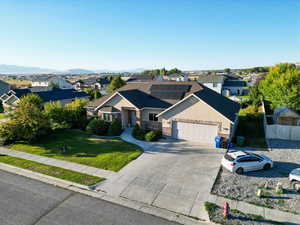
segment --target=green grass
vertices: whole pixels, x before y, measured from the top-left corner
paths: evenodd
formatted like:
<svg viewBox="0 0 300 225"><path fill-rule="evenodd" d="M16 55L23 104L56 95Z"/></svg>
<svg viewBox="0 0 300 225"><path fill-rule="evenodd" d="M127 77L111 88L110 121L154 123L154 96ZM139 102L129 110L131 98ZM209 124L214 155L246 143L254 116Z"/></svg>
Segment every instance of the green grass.
<svg viewBox="0 0 300 225"><path fill-rule="evenodd" d="M6 118L6 115L4 113L0 113L0 119L2 119Z"/></svg>
<svg viewBox="0 0 300 225"><path fill-rule="evenodd" d="M114 171L118 171L127 164L142 154L142 149L136 145L122 141L121 139L104 139L93 137L88 133L77 130L61 130L40 139L36 142L31 144L23 142L16 143L11 146L11 149L22 151L33 154L69 161L103 169ZM65 144L67 147L67 152L63 154L62 149Z"/></svg>
<svg viewBox="0 0 300 225"><path fill-rule="evenodd" d="M64 169L39 163L36 162L23 159L10 156L2 155L0 157L0 162L18 167L40 173L50 176L62 179L76 183L89 186L104 180L104 178L97 177L77 172Z"/></svg>

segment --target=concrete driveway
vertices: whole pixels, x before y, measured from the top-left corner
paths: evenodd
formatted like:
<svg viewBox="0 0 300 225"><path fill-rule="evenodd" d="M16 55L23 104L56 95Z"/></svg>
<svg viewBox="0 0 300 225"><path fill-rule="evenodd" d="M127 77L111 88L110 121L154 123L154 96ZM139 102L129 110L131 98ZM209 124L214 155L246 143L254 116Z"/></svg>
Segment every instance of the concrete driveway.
<svg viewBox="0 0 300 225"><path fill-rule="evenodd" d="M218 172L220 166L220 162L224 152L220 150L209 148L195 144L186 142L164 141L150 146L139 158L122 169L114 179L103 182L97 189L104 191L113 196L120 196L124 198L141 202L161 208L191 216L197 217L203 219L207 219L207 215L204 210L203 204L208 198L210 191Z"/></svg>

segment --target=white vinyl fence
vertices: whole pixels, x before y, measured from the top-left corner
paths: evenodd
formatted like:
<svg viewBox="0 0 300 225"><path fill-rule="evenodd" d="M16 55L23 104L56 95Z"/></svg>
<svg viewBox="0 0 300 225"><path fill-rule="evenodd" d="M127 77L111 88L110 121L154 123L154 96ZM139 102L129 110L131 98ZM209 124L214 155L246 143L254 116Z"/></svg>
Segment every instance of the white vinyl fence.
<svg viewBox="0 0 300 225"><path fill-rule="evenodd" d="M263 104L264 119L264 123L265 137L268 139L276 139L291 140L300 141L300 126L278 125L280 124L268 124L267 121L267 117L273 117L268 115L266 117L265 110L264 106Z"/></svg>

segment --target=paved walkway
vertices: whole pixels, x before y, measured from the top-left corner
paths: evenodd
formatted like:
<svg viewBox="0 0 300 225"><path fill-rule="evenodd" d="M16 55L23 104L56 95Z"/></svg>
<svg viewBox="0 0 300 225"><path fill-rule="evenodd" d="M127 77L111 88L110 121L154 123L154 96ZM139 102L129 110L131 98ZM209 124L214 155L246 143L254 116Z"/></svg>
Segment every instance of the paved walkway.
<svg viewBox="0 0 300 225"><path fill-rule="evenodd" d="M108 179L112 179L117 174L116 172L100 169L93 167L88 166L81 164L56 159L37 155L31 154L24 152L14 150L5 148L4 147L0 147L0 154L3 154L11 156L29 160L41 163L48 165L54 166L70 170L83 173L94 176L96 176Z"/></svg>
<svg viewBox="0 0 300 225"><path fill-rule="evenodd" d="M155 143L153 142L148 142L142 141L135 139L132 135L132 128L126 128L124 132L121 135L121 139L123 139L125 141L135 144L139 146L145 150L147 150L151 148Z"/></svg>

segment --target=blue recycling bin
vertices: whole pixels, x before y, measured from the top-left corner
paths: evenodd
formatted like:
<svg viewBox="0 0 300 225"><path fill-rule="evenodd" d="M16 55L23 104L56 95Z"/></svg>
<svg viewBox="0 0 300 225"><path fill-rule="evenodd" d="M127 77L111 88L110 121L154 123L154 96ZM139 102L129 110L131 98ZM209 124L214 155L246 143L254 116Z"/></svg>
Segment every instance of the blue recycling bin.
<svg viewBox="0 0 300 225"><path fill-rule="evenodd" d="M221 148L222 137L220 136L216 136L215 139L215 147L217 148Z"/></svg>

